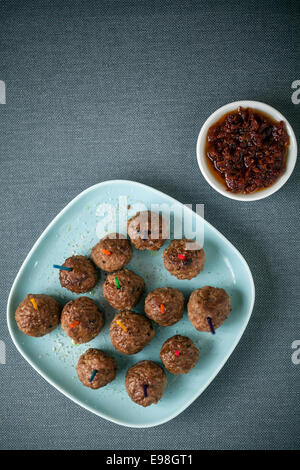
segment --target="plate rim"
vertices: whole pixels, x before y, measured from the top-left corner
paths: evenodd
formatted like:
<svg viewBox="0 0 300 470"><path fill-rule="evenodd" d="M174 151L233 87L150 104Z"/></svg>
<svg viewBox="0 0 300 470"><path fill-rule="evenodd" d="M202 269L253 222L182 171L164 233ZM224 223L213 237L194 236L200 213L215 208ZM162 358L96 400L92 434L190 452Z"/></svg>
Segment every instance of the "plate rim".
<svg viewBox="0 0 300 470"><path fill-rule="evenodd" d="M215 231L225 244L229 245L238 256L246 269L250 281L251 301L248 309L244 327L235 338L229 350L207 382L199 389L199 393L192 397L181 407L166 418L159 419L152 423L138 424L133 424L124 420L119 420L95 409L81 401L64 389L32 362L17 340L13 331L11 313L11 308L12 300L16 286L33 252L43 238L51 229L58 219L62 217L65 212L83 196L101 186L106 186L126 183L140 186L142 188L150 189L158 195L166 197L171 201L184 207L184 204L171 196L146 184L131 180L121 179L113 179L100 182L85 189L72 199L51 221L43 231L31 248L24 260L15 278L9 293L7 304L7 324L11 339L19 352L24 358L33 368L37 372L49 383L56 389L75 403L88 411L109 421L119 425L131 428L149 428L164 424L170 421L180 414L192 404L206 389L224 366L238 344L246 329L253 311L255 300L255 286L252 274L248 263L240 252L223 234L205 219L193 211L190 207L186 207L187 209L203 219L205 224Z"/></svg>

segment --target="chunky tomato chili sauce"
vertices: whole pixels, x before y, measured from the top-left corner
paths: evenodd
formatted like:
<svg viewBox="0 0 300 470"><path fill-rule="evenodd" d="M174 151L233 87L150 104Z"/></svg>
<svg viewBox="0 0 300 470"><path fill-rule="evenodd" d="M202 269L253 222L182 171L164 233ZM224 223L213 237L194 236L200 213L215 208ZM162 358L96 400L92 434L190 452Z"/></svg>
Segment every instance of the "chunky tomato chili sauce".
<svg viewBox="0 0 300 470"><path fill-rule="evenodd" d="M213 125L209 129L207 134L206 153L210 169L225 185L228 191L243 193L249 193L272 185L279 176L284 173L289 142L289 138L283 121L276 122L262 112L249 108L240 108L223 116Z"/></svg>

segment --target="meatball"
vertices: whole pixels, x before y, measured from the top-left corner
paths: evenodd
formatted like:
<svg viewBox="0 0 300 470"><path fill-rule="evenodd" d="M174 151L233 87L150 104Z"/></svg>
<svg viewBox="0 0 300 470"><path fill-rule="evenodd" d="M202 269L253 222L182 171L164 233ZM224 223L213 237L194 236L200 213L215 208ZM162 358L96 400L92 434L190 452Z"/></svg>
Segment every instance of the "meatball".
<svg viewBox="0 0 300 470"><path fill-rule="evenodd" d="M162 367L151 361L144 360L146 361L141 361L128 369L125 380L125 384L127 392L132 401L144 407L148 406L159 401L162 397L167 383L166 375Z"/></svg>
<svg viewBox="0 0 300 470"><path fill-rule="evenodd" d="M145 289L145 283L142 278L133 272L125 268L125 269L117 271L108 275L104 284L103 285L103 295L110 305L117 310L123 310L130 309L136 305Z"/></svg>
<svg viewBox="0 0 300 470"><path fill-rule="evenodd" d="M61 286L64 287L70 291L78 294L87 292L92 289L96 285L97 281L97 271L95 267L91 261L84 256L79 255L75 255L66 259L62 266L69 268L72 268L72 271L66 270L61 270L59 275Z"/></svg>
<svg viewBox="0 0 300 470"><path fill-rule="evenodd" d="M108 235L100 240L92 249L91 254L91 258L94 263L101 269L108 272L112 272L121 269L130 262L132 255L132 248L130 243L128 239L122 235L117 233L113 233Z"/></svg>
<svg viewBox="0 0 300 470"><path fill-rule="evenodd" d="M131 355L140 352L153 338L155 333L151 321L143 316L131 311L122 311L115 316L110 327L110 335L111 341L116 350L124 354Z"/></svg>
<svg viewBox="0 0 300 470"><path fill-rule="evenodd" d="M95 302L91 299L87 297L80 297L75 300L70 301L64 306L61 317L61 327L70 338L77 344L85 343L90 341L97 336L104 326L104 320L103 313L98 308Z"/></svg>
<svg viewBox="0 0 300 470"><path fill-rule="evenodd" d="M191 279L199 274L203 269L205 261L205 257L204 250L192 240L184 239L178 240L176 239L171 241L170 245L164 250L163 254L164 266L171 274L179 279Z"/></svg>
<svg viewBox="0 0 300 470"><path fill-rule="evenodd" d="M231 307L230 298L225 290L221 288L217 288L209 286L205 286L192 292L188 302L188 316L193 326L199 331L214 332L215 329L221 326L223 322L227 319L231 311Z"/></svg>
<svg viewBox="0 0 300 470"><path fill-rule="evenodd" d="M175 335L167 340L163 345L160 353L160 357L165 368L171 373L175 375L188 373L196 364L198 360L199 354L198 350L190 338L183 336L179 335Z"/></svg>
<svg viewBox="0 0 300 470"><path fill-rule="evenodd" d="M20 331L29 336L39 337L49 333L57 327L59 323L61 307L59 303L52 297L44 294L28 294L25 298L19 305L15 313L15 320Z"/></svg>
<svg viewBox="0 0 300 470"><path fill-rule="evenodd" d="M127 226L128 234L135 248L139 250L150 250L155 251L160 249L168 237L168 229L166 221L162 217L161 215L150 211L143 211L138 213L129 220Z"/></svg>
<svg viewBox="0 0 300 470"><path fill-rule="evenodd" d="M145 300L145 312L147 316L161 326L169 326L174 324L182 318L184 310L184 297L182 293L176 289L168 287L158 288L148 294Z"/></svg>
<svg viewBox="0 0 300 470"><path fill-rule="evenodd" d="M84 353L80 357L77 364L76 369L78 377L84 386L94 389L97 389L103 387L114 380L116 376L117 370L117 365L115 359L112 357L107 355L102 351L94 348L90 348Z"/></svg>

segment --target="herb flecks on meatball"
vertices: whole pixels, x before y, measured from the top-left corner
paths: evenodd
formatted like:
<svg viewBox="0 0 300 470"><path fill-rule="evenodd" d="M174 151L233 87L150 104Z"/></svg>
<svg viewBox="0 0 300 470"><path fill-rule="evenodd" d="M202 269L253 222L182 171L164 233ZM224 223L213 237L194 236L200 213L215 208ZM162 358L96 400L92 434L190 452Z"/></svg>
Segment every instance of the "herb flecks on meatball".
<svg viewBox="0 0 300 470"><path fill-rule="evenodd" d="M123 268L130 262L132 255L132 248L130 242L123 234L113 233L106 236L99 241L92 249L91 254L91 258L94 263L102 270L108 272L113 272L119 270Z"/></svg>
<svg viewBox="0 0 300 470"><path fill-rule="evenodd" d="M205 254L203 249L196 243L192 240L186 239L176 239L171 241L170 245L163 251L163 259L165 268L174 276L181 280L186 279L191 279L199 274L203 270L205 261Z"/></svg>
<svg viewBox="0 0 300 470"><path fill-rule="evenodd" d="M116 376L117 370L117 365L115 359L102 351L94 348L90 348L83 354L80 357L77 364L76 369L78 377L84 386L94 389L98 389L105 386L114 380Z"/></svg>
<svg viewBox="0 0 300 470"><path fill-rule="evenodd" d="M94 265L87 257L80 255L75 255L66 259L62 266L73 269L71 271L67 270L61 270L59 275L61 286L69 290L78 294L87 292L94 288L97 283L98 278L96 269Z"/></svg>
<svg viewBox="0 0 300 470"><path fill-rule="evenodd" d="M166 369L171 373L175 375L188 373L196 364L199 356L199 352L192 340L188 337L179 335L175 335L167 340L163 345L161 349L160 356L163 364Z"/></svg>
<svg viewBox="0 0 300 470"><path fill-rule="evenodd" d="M167 221L159 214L149 211L139 212L128 221L127 230L132 243L137 250L149 250L156 251L160 249L168 237L168 230L169 232Z"/></svg>
<svg viewBox="0 0 300 470"><path fill-rule="evenodd" d="M131 311L122 311L115 316L110 327L110 335L111 341L116 350L124 354L131 355L140 352L153 338L155 334L153 326L150 320L141 315Z"/></svg>
<svg viewBox="0 0 300 470"><path fill-rule="evenodd" d="M170 326L176 323L182 318L184 310L184 297L182 293L176 289L169 287L164 287L162 288L158 288L154 290L148 294L145 300L145 312L148 318L154 321L161 326Z"/></svg>
<svg viewBox="0 0 300 470"><path fill-rule="evenodd" d="M146 407L157 403L163 396L167 383L166 375L162 367L151 361L141 361L129 368L126 374L125 383L126 389L130 399L139 405Z"/></svg>
<svg viewBox="0 0 300 470"><path fill-rule="evenodd" d="M205 286L192 292L188 302L188 316L193 326L199 331L204 331L208 332L216 329L222 325L225 320L229 317L231 310L231 306L230 297L224 289L209 286Z"/></svg>
<svg viewBox="0 0 300 470"><path fill-rule="evenodd" d="M64 306L61 317L61 325L66 334L77 344L85 343L90 341L98 335L104 326L104 317L102 312L98 308L95 302L91 299L83 296L69 302Z"/></svg>
<svg viewBox="0 0 300 470"><path fill-rule="evenodd" d="M59 323L61 307L59 303L52 297L44 294L28 294L25 298L19 305L15 313L15 320L20 331L29 336L35 337L39 337L49 333L57 327Z"/></svg>
<svg viewBox="0 0 300 470"><path fill-rule="evenodd" d="M117 310L125 310L133 308L138 302L145 289L145 282L140 276L126 268L125 269L117 271L108 275L104 284L103 285L103 294L108 303Z"/></svg>

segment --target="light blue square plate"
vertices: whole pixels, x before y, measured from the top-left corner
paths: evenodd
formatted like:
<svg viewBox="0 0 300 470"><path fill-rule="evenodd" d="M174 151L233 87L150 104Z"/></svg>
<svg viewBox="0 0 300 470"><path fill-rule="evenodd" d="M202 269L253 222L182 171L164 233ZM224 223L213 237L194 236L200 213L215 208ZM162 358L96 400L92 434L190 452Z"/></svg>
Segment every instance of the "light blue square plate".
<svg viewBox="0 0 300 470"><path fill-rule="evenodd" d="M97 286L87 295L94 299L105 313L105 327L96 339L87 344L75 346L60 328L41 338L29 338L18 330L14 318L15 310L27 293L42 293L53 295L63 304L77 296L60 287L58 271L52 268L52 264L61 264L65 258L75 254L90 255L91 248L105 232L112 230L110 217L115 210L118 215L125 196L131 212L136 212L139 203L144 203L149 209L152 204L165 204L181 210L183 205L167 195L140 183L122 180L117 180L100 183L84 191L66 206L49 225L34 245L24 262L14 282L8 299L7 318L10 334L17 348L29 363L51 384L76 403L96 414L121 425L132 427L151 427L168 421L183 411L203 392L223 366L237 345L247 325L253 308L255 293L252 275L245 260L229 241L207 222L188 209L193 216L204 225L204 248L206 255L205 269L194 279L181 281L172 276L163 268L162 249L157 252L134 251L133 257L128 267L143 277L146 282L146 293L160 286L169 286L180 289L187 298L194 289L207 285L225 288L231 298L233 308L229 319L217 330L215 335L196 331L190 323L185 312L183 319L172 327L156 327L155 339L142 351L134 356L127 356L117 353L112 346L109 336L109 328L114 312L102 295L103 273ZM146 359L160 362L160 348L166 339L179 333L190 337L200 350L199 362L188 375L176 376L167 373L168 384L164 395L159 404L144 408L132 402L127 395L124 382L127 369L138 361ZM79 357L88 347L97 347L115 356L118 364L118 376L112 383L101 389L93 390L84 387L77 378L75 367ZM135 310L143 314L144 296Z"/></svg>

